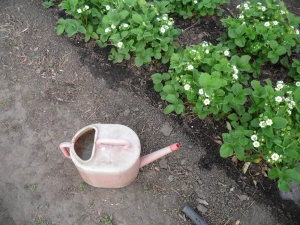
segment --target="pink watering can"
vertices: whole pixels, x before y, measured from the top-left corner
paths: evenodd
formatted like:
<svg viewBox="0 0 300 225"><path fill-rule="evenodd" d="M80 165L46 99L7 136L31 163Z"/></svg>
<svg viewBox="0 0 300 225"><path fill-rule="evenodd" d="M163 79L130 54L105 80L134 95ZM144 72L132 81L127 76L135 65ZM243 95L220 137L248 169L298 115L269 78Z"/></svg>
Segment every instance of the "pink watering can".
<svg viewBox="0 0 300 225"><path fill-rule="evenodd" d="M123 125L115 124L93 124L83 128L76 133L71 141L72 142L64 142L60 144L60 148L67 158L71 158L84 181L89 184L95 187L110 188L118 188L123 187L131 183L136 177L140 168L180 148L180 145L177 143L154 152L140 158L141 145L137 134L131 129Z"/></svg>

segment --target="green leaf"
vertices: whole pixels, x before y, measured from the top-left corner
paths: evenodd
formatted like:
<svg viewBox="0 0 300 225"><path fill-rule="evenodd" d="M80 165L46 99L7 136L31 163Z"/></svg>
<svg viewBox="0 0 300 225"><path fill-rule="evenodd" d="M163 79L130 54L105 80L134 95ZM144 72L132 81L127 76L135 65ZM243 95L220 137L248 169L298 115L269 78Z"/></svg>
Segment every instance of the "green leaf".
<svg viewBox="0 0 300 225"><path fill-rule="evenodd" d="M242 24L243 25L238 26L236 29L236 34L239 36L241 36L246 32L247 28L246 26Z"/></svg>
<svg viewBox="0 0 300 225"><path fill-rule="evenodd" d="M167 101L171 103L176 104L178 100L175 95L172 94L168 94L166 98L166 102Z"/></svg>
<svg viewBox="0 0 300 225"><path fill-rule="evenodd" d="M286 48L282 46L280 46L276 49L275 54L279 56L280 56L286 53Z"/></svg>
<svg viewBox="0 0 300 225"><path fill-rule="evenodd" d="M273 117L272 120L273 122L272 127L275 129L280 129L286 126L288 122L285 118L279 117Z"/></svg>
<svg viewBox="0 0 300 225"><path fill-rule="evenodd" d="M136 56L134 61L135 61L136 66L138 67L142 66L144 62L143 58L142 58L138 56Z"/></svg>
<svg viewBox="0 0 300 225"><path fill-rule="evenodd" d="M223 144L220 149L220 153L221 157L225 157L223 158L231 156L233 153L233 149L231 145L226 143L227 144Z"/></svg>
<svg viewBox="0 0 300 225"><path fill-rule="evenodd" d="M241 36L241 37L235 39L235 44L240 47L244 47L246 42L246 41L245 37Z"/></svg>
<svg viewBox="0 0 300 225"><path fill-rule="evenodd" d="M164 92L169 93L173 93L175 91L173 87L170 85L165 85L163 89Z"/></svg>
<svg viewBox="0 0 300 225"><path fill-rule="evenodd" d="M289 170L284 171L284 174L289 178L299 184L300 184L300 174L296 171L292 169L287 169Z"/></svg>
<svg viewBox="0 0 300 225"><path fill-rule="evenodd" d="M154 85L154 90L157 92L161 92L163 88L163 87L162 83L158 83Z"/></svg>
<svg viewBox="0 0 300 225"><path fill-rule="evenodd" d="M300 88L297 88L296 92L295 90L293 94L294 100L296 103L299 103L300 99Z"/></svg>
<svg viewBox="0 0 300 225"><path fill-rule="evenodd" d="M66 30L68 38L69 37L71 37L77 33L77 29L75 27L71 26L67 26L65 30Z"/></svg>
<svg viewBox="0 0 300 225"><path fill-rule="evenodd" d="M219 89L215 91L215 95L221 97L219 96L224 96L225 95L225 91L221 90L223 89Z"/></svg>
<svg viewBox="0 0 300 225"><path fill-rule="evenodd" d="M228 115L228 119L232 120L233 121L237 121L239 118L236 113L231 113L233 114Z"/></svg>
<svg viewBox="0 0 300 225"><path fill-rule="evenodd" d="M185 108L186 107L182 104L178 104L177 103L176 108L175 110L176 114L180 114L184 112Z"/></svg>
<svg viewBox="0 0 300 225"><path fill-rule="evenodd" d="M86 34L86 30L83 26L79 26L77 30L82 33L85 34Z"/></svg>
<svg viewBox="0 0 300 225"><path fill-rule="evenodd" d="M239 160L243 160L244 156L244 148L239 144L235 144L233 147L237 157Z"/></svg>
<svg viewBox="0 0 300 225"><path fill-rule="evenodd" d="M236 39L237 35L235 29L229 29L228 32L229 37L234 39L235 37Z"/></svg>
<svg viewBox="0 0 300 225"><path fill-rule="evenodd" d="M95 32L92 32L91 36L92 38L97 40L99 37Z"/></svg>
<svg viewBox="0 0 300 225"><path fill-rule="evenodd" d="M298 159L296 158L300 155L296 152L297 151L291 150L290 149L286 151L285 154L287 156L292 159Z"/></svg>
<svg viewBox="0 0 300 225"><path fill-rule="evenodd" d="M153 81L154 84L161 83L162 79L162 75L159 73L154 73L156 74L152 74L151 77Z"/></svg>
<svg viewBox="0 0 300 225"><path fill-rule="evenodd" d="M273 40L270 41L270 46L273 50L277 49L278 45L277 41Z"/></svg>
<svg viewBox="0 0 300 225"><path fill-rule="evenodd" d="M290 187L290 180L286 178L283 177L278 180L278 185L279 189L286 192L289 191Z"/></svg>
<svg viewBox="0 0 300 225"><path fill-rule="evenodd" d="M241 123L247 122L251 120L252 118L251 114L247 113L243 113L241 118L240 119Z"/></svg>
<svg viewBox="0 0 300 225"><path fill-rule="evenodd" d="M195 80L196 84L200 85L198 86L207 87L209 85L211 78L211 76L207 73L201 73L198 79Z"/></svg>
<svg viewBox="0 0 300 225"><path fill-rule="evenodd" d="M279 173L278 168L273 168L269 171L268 176L269 178L273 180L274 179L278 178L279 177Z"/></svg>
<svg viewBox="0 0 300 225"><path fill-rule="evenodd" d="M219 89L222 85L222 80L217 78L212 78L211 80L210 87L214 89L215 90Z"/></svg>
<svg viewBox="0 0 300 225"><path fill-rule="evenodd" d="M132 17L133 21L134 21L139 24L142 24L143 22L143 21L142 17L138 14L134 14Z"/></svg>
<svg viewBox="0 0 300 225"><path fill-rule="evenodd" d="M228 133L224 133L222 134L222 138L225 144L226 142L231 144L235 142L234 138L229 134Z"/></svg>
<svg viewBox="0 0 300 225"><path fill-rule="evenodd" d="M121 11L119 14L120 20L124 20L129 14L129 12L125 10Z"/></svg>
<svg viewBox="0 0 300 225"><path fill-rule="evenodd" d="M56 34L59 35L60 35L64 32L65 28L63 25L57 25L56 30Z"/></svg>
<svg viewBox="0 0 300 225"><path fill-rule="evenodd" d="M162 75L162 79L165 80L169 80L171 77L169 73L163 73Z"/></svg>
<svg viewBox="0 0 300 225"><path fill-rule="evenodd" d="M240 136L239 138L239 142L242 146L246 146L249 142L249 139L243 136Z"/></svg>
<svg viewBox="0 0 300 225"><path fill-rule="evenodd" d="M84 41L87 42L89 41L91 36L89 35L91 34L85 34L85 36Z"/></svg>
<svg viewBox="0 0 300 225"><path fill-rule="evenodd" d="M268 54L268 57L273 64L277 63L279 59L279 56L273 52L271 50Z"/></svg>
<svg viewBox="0 0 300 225"><path fill-rule="evenodd" d="M141 29L135 28L130 30L130 31L132 31L130 32L136 35L142 35L143 33L143 31Z"/></svg>
<svg viewBox="0 0 300 225"><path fill-rule="evenodd" d="M233 84L233 85L231 89L234 94L238 96L239 95L242 93L242 85L238 83L237 83Z"/></svg>
<svg viewBox="0 0 300 225"><path fill-rule="evenodd" d="M267 127L263 128L263 133L269 137L271 138L275 136L274 135L273 130L271 126L265 126Z"/></svg>
<svg viewBox="0 0 300 225"><path fill-rule="evenodd" d="M169 105L164 109L164 113L167 114L168 114L175 110L176 106L175 108L175 105L171 104Z"/></svg>

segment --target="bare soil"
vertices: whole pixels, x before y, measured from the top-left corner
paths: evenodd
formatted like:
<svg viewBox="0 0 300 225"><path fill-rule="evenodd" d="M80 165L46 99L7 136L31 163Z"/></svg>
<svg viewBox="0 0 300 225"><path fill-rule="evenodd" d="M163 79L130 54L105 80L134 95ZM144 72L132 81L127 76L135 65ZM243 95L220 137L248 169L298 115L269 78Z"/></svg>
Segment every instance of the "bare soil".
<svg viewBox="0 0 300 225"><path fill-rule="evenodd" d="M110 48L100 49L94 42L84 43L80 35L70 39L65 36L55 36L55 28L57 19L64 14L56 7L47 10L42 7L42 0L1 0L0 25L0 125L1 129L0 144L0 224L11 225L47 224L78 225L103 224L101 218L112 215L113 224L120 225L181 225L190 225L194 223L181 211L185 205L191 206L208 224L215 225L243 224L248 225L287 225L300 224L300 208L292 201L282 200L275 182L265 178L266 168L264 164L251 166L247 174L241 174L241 163L235 164L229 159L222 159L219 154L222 133L227 131L223 121L217 122L209 117L202 121L190 113L183 116L171 115L164 115L162 111L165 105L154 91L150 75L155 72L167 70L167 66L149 65L137 69L131 61L113 65L107 58ZM72 161L64 156L58 147L61 142L70 141L75 133L84 126L94 123L123 124L133 129L138 135L141 142L143 155L177 142L181 143L181 149L141 169L135 181L126 187L118 189L108 189L96 188L85 184L76 169ZM218 18L206 17L199 22L176 19L177 26L184 30L178 42L183 46L195 44L202 40L214 42L223 31ZM288 72L279 66L265 65L262 79L271 75L278 79ZM295 0L285 0L291 12L299 14L300 2ZM224 8L226 13L234 13L235 5L241 2L236 0Z"/></svg>

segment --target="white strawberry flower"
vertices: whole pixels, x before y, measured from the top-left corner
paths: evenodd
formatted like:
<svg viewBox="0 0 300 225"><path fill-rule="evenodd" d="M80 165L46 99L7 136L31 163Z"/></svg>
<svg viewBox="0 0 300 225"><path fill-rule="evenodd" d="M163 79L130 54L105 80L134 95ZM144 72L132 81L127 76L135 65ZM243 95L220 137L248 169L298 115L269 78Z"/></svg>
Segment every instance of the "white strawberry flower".
<svg viewBox="0 0 300 225"><path fill-rule="evenodd" d="M184 85L184 89L187 91L191 90L190 89L190 85L189 84L185 84L187 85Z"/></svg>
<svg viewBox="0 0 300 225"><path fill-rule="evenodd" d="M193 65L190 65L186 68L189 70L193 70L194 69Z"/></svg>
<svg viewBox="0 0 300 225"><path fill-rule="evenodd" d="M264 121L260 121L259 126L262 128L266 127L266 122Z"/></svg>
<svg viewBox="0 0 300 225"><path fill-rule="evenodd" d="M255 134L251 136L251 140L253 141L257 141L258 138L257 135L256 136Z"/></svg>
<svg viewBox="0 0 300 225"><path fill-rule="evenodd" d="M261 145L260 144L258 141L254 141L253 144L254 147L257 148Z"/></svg>
<svg viewBox="0 0 300 225"><path fill-rule="evenodd" d="M282 102L282 97L280 96L276 96L275 99L275 101L279 103Z"/></svg>
<svg viewBox="0 0 300 225"><path fill-rule="evenodd" d="M284 87L283 83L281 83L279 82L281 81L277 82L277 86L276 87L280 90Z"/></svg>
<svg viewBox="0 0 300 225"><path fill-rule="evenodd" d="M273 153L271 156L271 158L273 161L277 161L279 159L279 155L277 153Z"/></svg>
<svg viewBox="0 0 300 225"><path fill-rule="evenodd" d="M207 98L202 102L206 105L209 105L210 104L210 100Z"/></svg>
<svg viewBox="0 0 300 225"><path fill-rule="evenodd" d="M237 74L233 74L232 76L236 81L238 79L238 75Z"/></svg>
<svg viewBox="0 0 300 225"><path fill-rule="evenodd" d="M266 123L266 125L270 126L274 123L273 122L271 119L267 119L265 123Z"/></svg>
<svg viewBox="0 0 300 225"><path fill-rule="evenodd" d="M123 42L118 42L117 44L118 48L121 48L123 46Z"/></svg>

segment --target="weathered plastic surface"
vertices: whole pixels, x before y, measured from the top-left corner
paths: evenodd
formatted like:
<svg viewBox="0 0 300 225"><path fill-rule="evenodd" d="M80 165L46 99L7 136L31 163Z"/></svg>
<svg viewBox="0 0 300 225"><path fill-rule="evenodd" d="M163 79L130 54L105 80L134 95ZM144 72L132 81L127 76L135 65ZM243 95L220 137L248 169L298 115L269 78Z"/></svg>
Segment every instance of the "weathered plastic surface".
<svg viewBox="0 0 300 225"><path fill-rule="evenodd" d="M144 156L140 160L140 155L141 147L139 139L135 132L131 129L123 125L117 124L93 124L83 128L75 134L71 142L64 142L60 144L60 148L66 157L71 158L80 174L85 182L95 187L110 188L118 188L123 187L131 183L137 176L139 168L163 156L176 150L180 147L179 144L175 144L152 153L146 156ZM95 137L90 158L85 160L78 156L75 150L76 141L87 132L92 130L95 130Z"/></svg>

